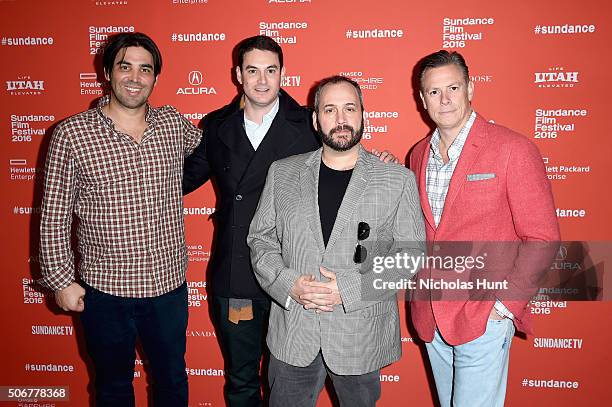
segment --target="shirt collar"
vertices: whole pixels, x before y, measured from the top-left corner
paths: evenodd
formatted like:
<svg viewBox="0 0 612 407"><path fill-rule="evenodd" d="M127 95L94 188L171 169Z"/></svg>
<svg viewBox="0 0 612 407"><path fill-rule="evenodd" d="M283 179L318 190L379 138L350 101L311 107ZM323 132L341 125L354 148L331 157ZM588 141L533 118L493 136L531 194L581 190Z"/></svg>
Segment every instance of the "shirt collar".
<svg viewBox="0 0 612 407"><path fill-rule="evenodd" d="M467 121L449 148L447 153L449 157L449 160L453 161L457 159L461 152L476 117L476 114L473 110ZM439 129L437 127L431 137L430 147L435 159L442 160L442 157L440 151L440 145L441 137Z"/></svg>
<svg viewBox="0 0 612 407"><path fill-rule="evenodd" d="M112 120L107 116L103 113L102 108L110 103L110 95L105 95L97 102L96 110L100 118L107 124L114 129L114 124ZM147 110L145 117L145 121L150 125L154 122L157 116L158 109L151 107L148 103L146 104Z"/></svg>
<svg viewBox="0 0 612 407"><path fill-rule="evenodd" d="M272 122L279 110L279 97L277 97L275 102L270 111L263 116L262 120L262 124ZM245 125L258 127L260 125L248 119L245 113L244 118Z"/></svg>

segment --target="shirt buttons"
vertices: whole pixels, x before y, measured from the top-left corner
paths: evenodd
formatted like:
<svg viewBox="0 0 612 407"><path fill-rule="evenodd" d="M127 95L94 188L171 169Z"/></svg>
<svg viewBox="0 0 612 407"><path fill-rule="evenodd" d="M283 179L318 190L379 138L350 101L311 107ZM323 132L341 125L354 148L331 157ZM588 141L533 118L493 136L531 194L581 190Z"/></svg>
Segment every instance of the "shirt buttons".
<svg viewBox="0 0 612 407"><path fill-rule="evenodd" d="M235 196L235 198L237 201L241 201L243 198L243 196L239 194Z"/></svg>

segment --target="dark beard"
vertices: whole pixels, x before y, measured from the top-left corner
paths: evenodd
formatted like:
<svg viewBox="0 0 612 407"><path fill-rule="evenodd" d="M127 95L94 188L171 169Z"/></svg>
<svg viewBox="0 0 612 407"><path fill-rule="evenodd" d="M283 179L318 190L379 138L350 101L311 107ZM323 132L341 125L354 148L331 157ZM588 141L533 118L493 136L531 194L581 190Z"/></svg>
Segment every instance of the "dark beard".
<svg viewBox="0 0 612 407"><path fill-rule="evenodd" d="M350 125L341 125L334 128L329 131L329 134L325 134L321 129L321 125L317 117L317 131L323 143L334 150L340 152L349 150L359 143L363 134L363 118L360 127L357 131ZM350 131L351 135L350 139L346 140L343 139L334 141L333 134L338 131L344 131L346 130Z"/></svg>

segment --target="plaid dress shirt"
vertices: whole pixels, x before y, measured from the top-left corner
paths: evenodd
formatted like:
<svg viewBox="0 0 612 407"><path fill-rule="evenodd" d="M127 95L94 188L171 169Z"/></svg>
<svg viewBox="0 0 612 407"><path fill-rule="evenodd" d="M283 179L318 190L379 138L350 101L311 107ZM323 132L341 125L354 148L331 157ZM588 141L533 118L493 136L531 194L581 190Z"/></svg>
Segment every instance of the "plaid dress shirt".
<svg viewBox="0 0 612 407"><path fill-rule="evenodd" d="M436 227L439 224L444 207L445 200L453 173L470 130L476 117L476 113L472 112L466 123L448 149L449 160L445 165L440 152L440 145L441 137L438 129L435 130L431 139L429 157L426 168L426 189L430 206L435 221Z"/></svg>
<svg viewBox="0 0 612 407"><path fill-rule="evenodd" d="M71 245L71 232L73 216L77 219L76 233L80 257L79 272L83 281L101 291L121 297L154 297L168 292L184 283L187 261L184 234L182 188L183 160L199 144L202 132L170 106L155 108L148 106L146 120L148 125L139 144L133 138L116 130L112 121L102 113L101 107L110 102L107 95L99 103L97 107L69 118L61 123L53 133L46 162L40 233L40 258L43 277L39 283L53 290L65 288L75 281L75 263Z"/></svg>

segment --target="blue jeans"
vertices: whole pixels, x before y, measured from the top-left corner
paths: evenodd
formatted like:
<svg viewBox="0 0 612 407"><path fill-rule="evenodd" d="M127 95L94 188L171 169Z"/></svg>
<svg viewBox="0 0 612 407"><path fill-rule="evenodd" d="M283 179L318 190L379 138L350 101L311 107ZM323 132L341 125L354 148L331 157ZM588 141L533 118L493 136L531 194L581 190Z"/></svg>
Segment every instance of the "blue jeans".
<svg viewBox="0 0 612 407"><path fill-rule="evenodd" d="M515 329L512 321L508 318L501 320L488 320L485 333L480 337L462 345L452 346L446 343L437 330L432 342L426 344L427 351L432 368L441 407L503 407L505 398L510 348Z"/></svg>
<svg viewBox="0 0 612 407"><path fill-rule="evenodd" d="M188 387L184 356L186 349L186 332L188 317L187 288L185 283L176 289L158 297L144 298L131 298L119 297L104 293L84 284L86 294L84 299L85 307L81 315L87 348L94 365L95 374L96 406L112 406L129 407L135 405L133 385L136 340L139 339L146 355L152 377L153 402L154 406L165 406L174 407L187 406L188 398Z"/></svg>

